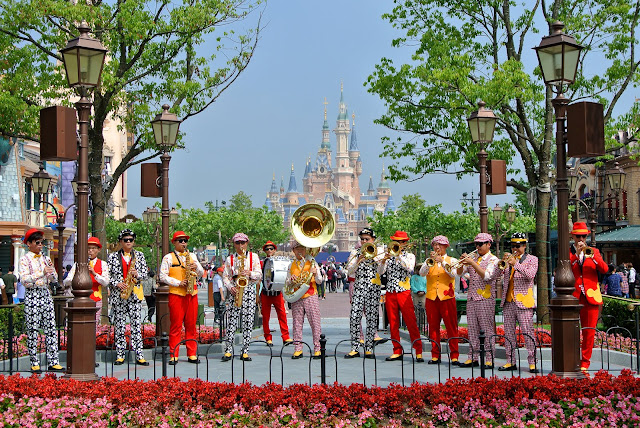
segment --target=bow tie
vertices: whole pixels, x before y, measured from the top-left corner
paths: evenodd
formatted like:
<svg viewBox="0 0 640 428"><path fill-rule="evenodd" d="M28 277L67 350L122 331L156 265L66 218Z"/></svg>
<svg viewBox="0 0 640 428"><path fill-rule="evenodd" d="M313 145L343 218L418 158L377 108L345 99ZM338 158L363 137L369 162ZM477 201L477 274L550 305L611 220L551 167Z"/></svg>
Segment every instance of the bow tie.
<svg viewBox="0 0 640 428"><path fill-rule="evenodd" d="M124 252L123 255L126 257L130 257L131 255L131 253Z"/></svg>
<svg viewBox="0 0 640 428"><path fill-rule="evenodd" d="M34 254L34 258L39 258L43 256L40 254Z"/></svg>
<svg viewBox="0 0 640 428"><path fill-rule="evenodd" d="M183 252L178 254L181 256L186 257L189 253L187 252Z"/></svg>

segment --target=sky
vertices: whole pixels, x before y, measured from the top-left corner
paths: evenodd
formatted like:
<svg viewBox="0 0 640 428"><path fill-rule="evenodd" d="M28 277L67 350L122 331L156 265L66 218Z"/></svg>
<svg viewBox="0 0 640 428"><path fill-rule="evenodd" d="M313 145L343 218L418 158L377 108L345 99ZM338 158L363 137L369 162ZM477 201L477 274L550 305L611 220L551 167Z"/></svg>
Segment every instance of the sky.
<svg viewBox="0 0 640 428"><path fill-rule="evenodd" d="M302 190L302 179L306 160L310 155L313 161L321 142L321 131L324 118L324 98L328 101L327 114L330 130L335 128L342 83L349 116L355 112L356 133L363 163L360 185L365 190L372 175L375 187L379 182L383 165L391 162L380 157L383 136L392 135L389 130L372 122L386 111L383 103L376 95L368 93L364 83L382 57L398 60L408 59L409 51L391 47L391 40L399 34L380 16L394 7L392 2L361 0L326 0L320 1L270 0L264 10L264 28L256 53L249 66L229 89L206 111L184 122L180 129L185 135L186 149L175 152L170 162L169 196L172 207L177 201L185 208L204 208L205 201L228 201L231 196L241 191L251 196L255 207L264 203L274 173L279 186L282 175L287 187L293 162L298 190ZM391 183L392 195L398 207L404 195L419 194L429 204L442 204L444 212L460 210L463 192L479 194L479 177L475 175L458 180L453 175L433 174L414 182ZM140 197L140 165L128 170L128 212L140 217L145 208L155 203L156 199ZM488 196L488 207L512 201L513 197L509 188L507 195ZM331 131L331 148L335 151L335 134Z"/></svg>

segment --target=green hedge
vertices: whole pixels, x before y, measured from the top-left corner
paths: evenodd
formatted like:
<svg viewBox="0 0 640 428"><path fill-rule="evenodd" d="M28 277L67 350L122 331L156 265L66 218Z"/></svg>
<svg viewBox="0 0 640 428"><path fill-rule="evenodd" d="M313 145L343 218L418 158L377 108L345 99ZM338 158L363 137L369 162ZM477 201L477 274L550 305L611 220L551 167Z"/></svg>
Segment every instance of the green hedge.
<svg viewBox="0 0 640 428"><path fill-rule="evenodd" d="M12 308L6 308L0 309L0 338L8 338L9 311L13 311L13 315L14 335L18 336L17 335L23 332L24 324L24 305L18 305Z"/></svg>
<svg viewBox="0 0 640 428"><path fill-rule="evenodd" d="M603 324L606 329L616 326L622 327L628 329L632 337L636 338L636 316L635 311L639 311L640 307L630 303L629 299L621 300L603 296L604 301L601 315ZM624 331L617 330L613 332L627 336L629 335ZM636 302L640 303L637 299Z"/></svg>

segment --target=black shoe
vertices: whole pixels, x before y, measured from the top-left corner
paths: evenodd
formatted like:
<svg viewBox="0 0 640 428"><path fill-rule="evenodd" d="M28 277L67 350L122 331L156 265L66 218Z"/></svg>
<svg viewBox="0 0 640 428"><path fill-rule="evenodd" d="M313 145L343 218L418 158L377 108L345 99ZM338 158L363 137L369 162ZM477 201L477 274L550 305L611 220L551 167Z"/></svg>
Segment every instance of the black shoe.
<svg viewBox="0 0 640 428"><path fill-rule="evenodd" d="M225 362L231 360L233 356L229 353L226 353L221 359L222 362Z"/></svg>
<svg viewBox="0 0 640 428"><path fill-rule="evenodd" d="M145 366L149 366L150 364L149 362L143 359L141 360L136 360L136 365Z"/></svg>
<svg viewBox="0 0 640 428"><path fill-rule="evenodd" d="M178 363L178 359L172 360L174 359L172 359L168 361L168 364L172 366L176 365Z"/></svg>
<svg viewBox="0 0 640 428"><path fill-rule="evenodd" d="M416 362L421 363L425 361L423 357L416 357Z"/></svg>
<svg viewBox="0 0 640 428"><path fill-rule="evenodd" d="M294 359L299 359L303 358L303 354L302 352L298 354L294 353L291 358Z"/></svg>
<svg viewBox="0 0 640 428"><path fill-rule="evenodd" d="M391 356L386 358L385 360L388 361L394 361L403 360L403 355L401 354L394 354Z"/></svg>
<svg viewBox="0 0 640 428"><path fill-rule="evenodd" d="M267 346L272 347L273 347L273 343L272 340L267 340L266 342Z"/></svg>
<svg viewBox="0 0 640 428"><path fill-rule="evenodd" d="M49 371L56 372L60 372L65 371L65 368L58 364L57 365L49 366L47 370Z"/></svg>
<svg viewBox="0 0 640 428"><path fill-rule="evenodd" d="M191 358L190 357L187 361L192 364L199 364L202 362L197 358L193 359Z"/></svg>
<svg viewBox="0 0 640 428"><path fill-rule="evenodd" d="M432 359L428 361L428 364L431 365L437 365L441 363L441 360L439 359Z"/></svg>
<svg viewBox="0 0 640 428"><path fill-rule="evenodd" d="M451 361L450 365L455 366L459 366L460 364L459 360L454 360L456 361Z"/></svg>
<svg viewBox="0 0 640 428"><path fill-rule="evenodd" d="M245 361L252 361L252 358L246 354L242 354L242 357L241 355L240 360Z"/></svg>
<svg viewBox="0 0 640 428"><path fill-rule="evenodd" d="M116 359L114 362L114 365L120 365L124 364L124 358L120 359Z"/></svg>
<svg viewBox="0 0 640 428"><path fill-rule="evenodd" d="M536 368L532 368L534 369L530 369L529 372L533 374L535 374L539 373L539 370Z"/></svg>
<svg viewBox="0 0 640 428"><path fill-rule="evenodd" d="M374 339L374 343L378 345L381 344L385 343L390 339L386 338L382 338L378 339Z"/></svg>
<svg viewBox="0 0 640 428"><path fill-rule="evenodd" d="M347 359L351 359L360 357L360 352L356 351L352 351L349 353L344 355L344 358Z"/></svg>
<svg viewBox="0 0 640 428"><path fill-rule="evenodd" d="M373 353L369 353L365 352L364 358L367 359L374 359L374 355Z"/></svg>
<svg viewBox="0 0 640 428"><path fill-rule="evenodd" d="M470 367L479 367L479 362L477 361L474 361L470 362L458 363L459 367L467 368Z"/></svg>
<svg viewBox="0 0 640 428"><path fill-rule="evenodd" d="M514 364L507 366L507 365L499 367L498 370L499 371L503 372L506 371L513 371L517 370L517 366Z"/></svg>
<svg viewBox="0 0 640 428"><path fill-rule="evenodd" d="M95 367L99 367L100 365L100 364L96 362L95 365Z"/></svg>

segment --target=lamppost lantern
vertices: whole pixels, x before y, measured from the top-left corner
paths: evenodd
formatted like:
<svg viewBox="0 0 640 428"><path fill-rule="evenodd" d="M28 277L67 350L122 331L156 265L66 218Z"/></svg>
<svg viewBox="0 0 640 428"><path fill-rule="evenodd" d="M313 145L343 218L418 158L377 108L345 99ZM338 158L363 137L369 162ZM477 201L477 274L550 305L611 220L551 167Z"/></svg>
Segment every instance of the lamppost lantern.
<svg viewBox="0 0 640 428"><path fill-rule="evenodd" d="M498 205L500 204L496 204L496 205L493 209L493 214L494 220L496 223L500 221L502 216L503 209Z"/></svg>
<svg viewBox="0 0 640 428"><path fill-rule="evenodd" d="M577 43L574 37L563 32L564 25L561 21L557 21L552 24L553 34L543 37L539 46L535 47L544 81L548 85L562 85L563 83L570 84L574 82L579 61L580 53L583 47Z"/></svg>
<svg viewBox="0 0 640 428"><path fill-rule="evenodd" d="M472 113L467 120L473 143L488 143L492 141L494 133L496 121L497 119L492 110L485 108L485 101L478 101L478 110Z"/></svg>
<svg viewBox="0 0 640 428"><path fill-rule="evenodd" d="M142 214L143 220L143 222L149 224L153 224L157 222L159 218L160 213L158 209L155 207L150 207L145 210Z"/></svg>
<svg viewBox="0 0 640 428"><path fill-rule="evenodd" d="M33 174L31 178L32 188L34 193L40 194L44 194L48 193L50 184L52 177L45 171L42 162L39 166L39 171Z"/></svg>
<svg viewBox="0 0 640 428"><path fill-rule="evenodd" d="M509 207L506 212L506 216L507 222L511 224L515 221L516 215L516 211L513 207Z"/></svg>
<svg viewBox="0 0 640 428"><path fill-rule="evenodd" d="M179 128L181 122L175 114L169 112L169 105L165 103L162 107L163 111L155 117L155 119L151 122L156 143L159 147L163 147L164 149L168 149L176 145Z"/></svg>
<svg viewBox="0 0 640 428"><path fill-rule="evenodd" d="M617 162L616 162L611 170L607 171L607 175L611 191L617 192L624 189L625 182L626 178L626 173L622 169Z"/></svg>
<svg viewBox="0 0 640 428"><path fill-rule="evenodd" d="M174 224L178 221L179 217L179 213L175 208L171 208L173 209L170 212L169 222L173 225Z"/></svg>
<svg viewBox="0 0 640 428"><path fill-rule="evenodd" d="M107 50L100 41L90 36L90 29L84 20L78 28L80 35L76 38L69 41L66 46L60 52L63 58L63 62L65 67L67 80L70 87L95 87L99 85Z"/></svg>
<svg viewBox="0 0 640 428"><path fill-rule="evenodd" d="M580 177L574 169L569 169L567 174L569 193L569 195L574 194L577 190L577 184L578 182Z"/></svg>

